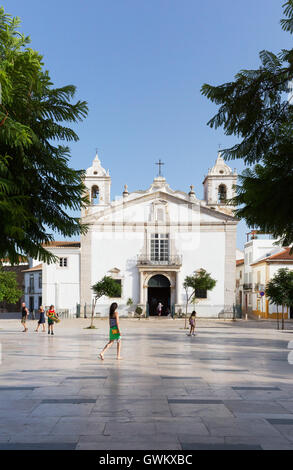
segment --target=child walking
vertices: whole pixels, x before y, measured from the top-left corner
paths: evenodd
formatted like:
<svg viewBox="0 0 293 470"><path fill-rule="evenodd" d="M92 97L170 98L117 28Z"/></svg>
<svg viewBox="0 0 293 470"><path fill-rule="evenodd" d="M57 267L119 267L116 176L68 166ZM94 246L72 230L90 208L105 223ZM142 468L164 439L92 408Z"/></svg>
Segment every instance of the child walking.
<svg viewBox="0 0 293 470"><path fill-rule="evenodd" d="M108 348L112 346L115 340L117 341L117 360L121 359L120 353L121 349L121 335L119 325L119 315L117 310L118 306L118 304L116 303L112 303L110 307L109 316L109 322L110 330L109 341L99 355L100 359L104 361L104 354Z"/></svg>
<svg viewBox="0 0 293 470"><path fill-rule="evenodd" d="M48 334L54 335L53 326L54 326L54 322L58 322L58 316L55 311L54 306L55 305L51 305L49 309L46 313L46 314L48 318Z"/></svg>
<svg viewBox="0 0 293 470"><path fill-rule="evenodd" d="M197 312L193 311L189 319L190 331L188 335L189 336L195 336L195 325L196 313Z"/></svg>

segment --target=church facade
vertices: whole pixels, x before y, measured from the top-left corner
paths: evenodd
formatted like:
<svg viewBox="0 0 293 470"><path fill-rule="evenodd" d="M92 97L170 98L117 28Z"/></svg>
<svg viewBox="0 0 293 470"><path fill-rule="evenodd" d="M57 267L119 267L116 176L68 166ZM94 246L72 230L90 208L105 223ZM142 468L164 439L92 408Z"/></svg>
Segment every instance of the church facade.
<svg viewBox="0 0 293 470"><path fill-rule="evenodd" d="M88 225L88 232L81 237L80 243L61 242L47 248L59 257L60 262L55 265L42 265L43 305L55 304L57 308L68 308L73 310L76 303L81 304L81 314L86 306L88 314L93 300L92 286L106 275L111 277L121 284L121 297L113 299L102 298L97 303L95 311L107 316L110 301L116 301L119 305L120 314L127 314L132 302L133 308L140 306L147 315L155 315L158 303L163 304L163 315L185 310L186 293L183 286L184 278L203 268L218 282L212 291L198 293L199 300L188 308L197 310L198 316L209 317L231 317L235 295L235 269L237 220L225 200L233 198L237 175L224 161L219 153L217 160L204 179L204 201L198 198L192 185L189 192L172 189L161 174L155 178L148 189L129 192L126 184L121 198L111 201L111 178L109 172L104 169L97 155L85 175L85 183L90 201L89 206L83 209L81 214L82 222Z"/></svg>

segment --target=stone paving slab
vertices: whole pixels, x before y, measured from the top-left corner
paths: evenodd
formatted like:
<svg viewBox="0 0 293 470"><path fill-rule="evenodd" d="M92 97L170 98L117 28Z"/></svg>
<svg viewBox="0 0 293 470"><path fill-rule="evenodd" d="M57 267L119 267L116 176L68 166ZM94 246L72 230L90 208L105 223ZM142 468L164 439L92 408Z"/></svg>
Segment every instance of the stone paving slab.
<svg viewBox="0 0 293 470"><path fill-rule="evenodd" d="M123 361L115 361L115 347L106 354L104 363L98 359L98 352L107 341L108 325L105 319L96 320L97 330L85 330L89 320L63 320L58 326L54 337L33 333L34 322L29 322L29 334L23 335L18 321L2 320L0 334L2 349L2 361L0 368L0 449L91 449L95 450L128 449L156 450L239 449L293 449L293 366L288 363L288 344L292 339L292 333L274 331L274 324L250 322L199 321L196 338L189 338L183 329L184 321L121 320L123 335L122 347Z"/></svg>

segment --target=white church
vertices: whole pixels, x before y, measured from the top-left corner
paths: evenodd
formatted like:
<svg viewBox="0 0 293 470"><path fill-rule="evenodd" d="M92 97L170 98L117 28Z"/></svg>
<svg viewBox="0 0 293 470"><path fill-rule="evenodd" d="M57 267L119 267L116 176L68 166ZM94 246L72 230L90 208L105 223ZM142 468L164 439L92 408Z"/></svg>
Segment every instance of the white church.
<svg viewBox="0 0 293 470"><path fill-rule="evenodd" d="M162 302L164 315L185 311L186 294L183 285L185 277L204 267L218 283L212 291L198 293L199 299L195 305L190 305L189 310L195 309L200 317L231 317L235 295L235 271L237 219L233 215L233 211L226 201L234 196L234 186L237 181L237 175L224 161L219 152L215 164L204 178L204 201L198 198L192 185L188 193L171 189L160 170L148 189L129 192L126 184L120 198L111 201L111 179L109 171L105 171L97 155L85 174L85 183L91 204L81 212L82 222L88 225L88 231L79 242L54 242L47 248L58 257L58 263L47 265L30 259L30 268L25 273L25 300L30 310L37 309L40 304L47 306L53 303L57 309L67 309L74 314L79 303L82 315L85 309L89 315L93 299L92 285L107 275L121 284L121 298L101 298L96 305L96 313L107 315L110 302L118 302L120 315L128 315L130 298L134 308L139 305L146 315L155 315L157 304Z"/></svg>

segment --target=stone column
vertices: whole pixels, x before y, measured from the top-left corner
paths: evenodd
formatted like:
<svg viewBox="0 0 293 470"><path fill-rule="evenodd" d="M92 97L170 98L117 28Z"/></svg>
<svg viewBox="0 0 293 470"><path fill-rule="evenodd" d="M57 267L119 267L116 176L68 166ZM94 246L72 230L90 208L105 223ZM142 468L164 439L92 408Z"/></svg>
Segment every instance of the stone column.
<svg viewBox="0 0 293 470"><path fill-rule="evenodd" d="M80 293L81 313L84 313L84 304L91 304L92 296L91 288L92 282L91 276L92 240L92 232L90 227L86 234L81 236L81 245L80 268Z"/></svg>
<svg viewBox="0 0 293 470"><path fill-rule="evenodd" d="M225 228L225 268L224 291L224 312L223 317L229 318L233 318L233 304L235 304L235 293L236 271L236 235L237 223L233 224L227 224Z"/></svg>
<svg viewBox="0 0 293 470"><path fill-rule="evenodd" d="M144 274L141 270L140 275L140 305L143 305L144 303L144 294L143 296L144 292L143 293L144 289Z"/></svg>
<svg viewBox="0 0 293 470"><path fill-rule="evenodd" d="M175 291L176 295L175 304L175 310L178 314L179 309L183 308L182 307L181 304L182 300L180 295L182 291L181 280L181 274L178 270L178 272L176 272L176 280Z"/></svg>

